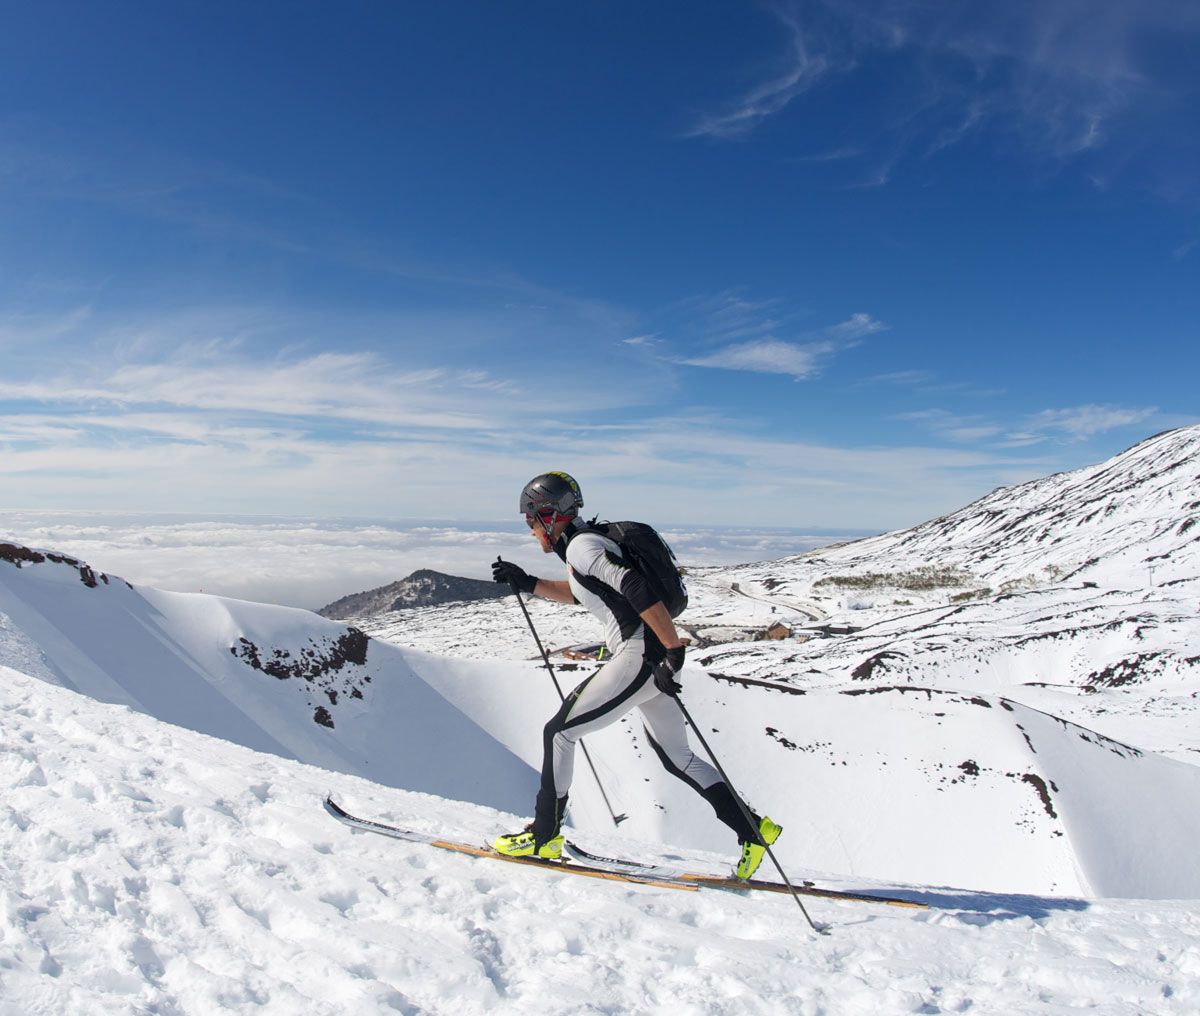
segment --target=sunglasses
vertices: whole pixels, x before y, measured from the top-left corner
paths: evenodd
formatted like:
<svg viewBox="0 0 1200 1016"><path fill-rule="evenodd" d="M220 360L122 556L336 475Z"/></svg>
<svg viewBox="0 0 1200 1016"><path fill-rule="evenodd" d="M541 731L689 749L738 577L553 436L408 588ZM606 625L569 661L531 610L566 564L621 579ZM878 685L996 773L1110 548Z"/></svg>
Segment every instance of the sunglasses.
<svg viewBox="0 0 1200 1016"><path fill-rule="evenodd" d="M547 509L541 512L530 514L528 512L525 516L526 523L531 530L539 526L548 533L551 531L555 523L560 519L570 517L566 516L557 515L553 509Z"/></svg>

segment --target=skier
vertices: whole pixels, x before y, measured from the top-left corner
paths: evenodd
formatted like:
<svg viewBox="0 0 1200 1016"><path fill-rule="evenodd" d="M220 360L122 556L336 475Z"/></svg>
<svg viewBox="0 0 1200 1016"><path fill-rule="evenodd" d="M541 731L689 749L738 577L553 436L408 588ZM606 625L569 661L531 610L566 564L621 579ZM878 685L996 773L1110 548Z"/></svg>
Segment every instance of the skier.
<svg viewBox="0 0 1200 1016"><path fill-rule="evenodd" d="M521 832L498 837L492 846L503 855L560 859L564 840L560 830L572 781L575 744L584 735L607 726L635 707L640 710L649 741L666 769L700 793L738 837L743 852L735 872L739 878L749 879L760 865L767 844L773 844L783 829L769 818L753 815L753 826L746 819L733 794L714 767L690 750L682 713L672 698L682 690L678 680L686 654L670 614L642 575L625 559L619 544L592 530L577 517L584 503L577 482L565 472L539 474L522 489L519 508L544 553L556 553L567 565L566 581L529 576L519 565L498 559L492 566L494 579L527 594L587 607L603 625L610 661L571 692L544 729L543 765L533 821Z"/></svg>

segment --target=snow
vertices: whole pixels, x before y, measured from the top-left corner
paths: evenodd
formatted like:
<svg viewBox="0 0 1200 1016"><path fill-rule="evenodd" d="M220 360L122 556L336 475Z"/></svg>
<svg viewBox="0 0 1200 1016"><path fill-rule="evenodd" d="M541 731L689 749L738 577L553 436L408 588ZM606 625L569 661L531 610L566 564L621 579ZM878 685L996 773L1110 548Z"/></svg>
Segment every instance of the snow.
<svg viewBox="0 0 1200 1016"><path fill-rule="evenodd" d="M445 1013L877 1014L883 1012L1064 1013L1086 1008L1113 1015L1193 1013L1200 1004L1200 906L1193 902L1129 902L962 893L932 888L909 890L932 905L927 912L810 899L810 911L834 927L830 937L813 937L790 899L620 886L509 866L352 832L325 815L319 801L330 789L358 811L473 842L516 820L490 809L384 787L233 745L0 668L0 998L3 1016L180 1013L330 1014Z"/></svg>
<svg viewBox="0 0 1200 1016"><path fill-rule="evenodd" d="M1002 697L906 688L821 690L799 695L720 681L690 671L685 678L684 702L739 791L786 828L776 849L782 862L823 872L1017 892L1142 898L1200 897L1200 767L1145 753ZM615 811L629 815L619 828L622 836L736 855L737 842L701 799L657 764L634 713L586 740ZM485 683L461 662L429 657L412 664L441 693L532 765L540 764L538 726L511 708L520 681L548 717L556 701L550 682L534 668ZM590 831L612 832L609 812L590 773L580 765L572 792L572 822Z"/></svg>
<svg viewBox="0 0 1200 1016"><path fill-rule="evenodd" d="M350 618L363 632L298 609L136 586L56 554L0 548L0 1013L439 1012L747 1013L1016 1012L1195 1013L1200 999L1200 532L1200 427L1157 436L1106 463L1002 491L914 529L781 560L691 571L684 701L740 791L784 826L777 853L794 879L910 896L931 906L922 912L811 899L814 916L835 928L830 939L813 937L790 899L620 886L513 867L349 832L319 808L330 790L354 812L477 844L524 824L532 807L543 725L559 702L513 599ZM580 765L568 815L575 834L597 851L715 872L727 870L737 846L700 799L656 763L634 714L587 739L606 791L627 819L615 830L593 776ZM594 620L567 606L533 600L528 608L551 649L596 641ZM554 658L564 690L586 678L598 664ZM777 642L754 637L777 620L795 633Z"/></svg>
<svg viewBox="0 0 1200 1016"><path fill-rule="evenodd" d="M378 642L368 643L363 664L343 659L338 648L348 629L307 611L200 594L168 593L105 576L89 588L71 563L49 560L17 567L0 560L0 651L11 649L0 661L19 666L35 662L37 675L104 701L128 705L159 718L251 747L388 783L500 806L516 807L535 792L537 774L451 706L412 671L400 649ZM304 673L282 679L251 667L243 638L255 647L263 664L280 659ZM314 721L317 709L326 711L333 728Z"/></svg>

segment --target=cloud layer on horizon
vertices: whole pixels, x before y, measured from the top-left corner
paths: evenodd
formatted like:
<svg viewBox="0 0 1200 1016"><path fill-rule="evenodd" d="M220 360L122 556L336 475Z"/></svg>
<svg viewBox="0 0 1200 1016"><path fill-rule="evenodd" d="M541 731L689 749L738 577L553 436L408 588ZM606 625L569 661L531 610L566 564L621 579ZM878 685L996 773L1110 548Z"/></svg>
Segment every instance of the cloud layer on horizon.
<svg viewBox="0 0 1200 1016"><path fill-rule="evenodd" d="M490 563L499 553L539 575L561 571L559 560L541 555L522 524L390 523L331 519L174 517L76 512L0 512L0 540L73 555L99 570L135 583L180 592L202 592L314 610L343 596L388 584L423 568L479 579L490 579ZM803 552L860 533L804 533L799 531L662 528L681 562L695 566L743 563Z"/></svg>

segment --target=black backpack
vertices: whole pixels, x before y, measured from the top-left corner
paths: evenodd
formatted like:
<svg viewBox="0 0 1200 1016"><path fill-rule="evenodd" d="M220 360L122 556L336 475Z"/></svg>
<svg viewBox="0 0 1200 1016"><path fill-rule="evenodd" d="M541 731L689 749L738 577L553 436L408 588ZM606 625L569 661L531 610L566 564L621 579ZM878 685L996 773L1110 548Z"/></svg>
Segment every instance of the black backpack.
<svg viewBox="0 0 1200 1016"><path fill-rule="evenodd" d="M688 596L684 579L673 552L655 529L646 524L632 521L610 522L598 522L594 519L587 523L587 528L611 540L619 546L626 558L648 583L652 591L667 609L672 619L677 617L687 608Z"/></svg>

